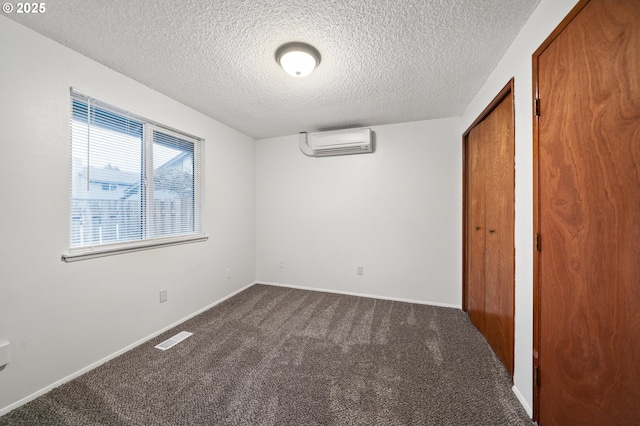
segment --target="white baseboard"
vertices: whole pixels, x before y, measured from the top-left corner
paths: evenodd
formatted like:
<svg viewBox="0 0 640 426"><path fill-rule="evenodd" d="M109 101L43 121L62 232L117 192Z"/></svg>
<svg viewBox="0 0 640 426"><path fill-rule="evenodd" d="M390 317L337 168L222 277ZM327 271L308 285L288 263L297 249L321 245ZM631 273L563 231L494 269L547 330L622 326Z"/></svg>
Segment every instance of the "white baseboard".
<svg viewBox="0 0 640 426"><path fill-rule="evenodd" d="M533 410L515 385L513 385L512 388L513 393L514 393L526 411L529 416L529 417L533 418Z"/></svg>
<svg viewBox="0 0 640 426"><path fill-rule="evenodd" d="M263 284L273 286L293 288L297 289L340 294L386 300L428 305L451 308L461 309L461 305L446 304L442 303L367 294L361 293L341 291L331 289L310 287L271 282L255 281L179 320L123 348L77 371L21 399L5 407L0 409L0 417L46 393L55 388L80 376L140 345L152 339L170 329L177 326L199 314L217 305L256 284ZM527 411L531 416L531 411L528 405L524 399L514 386L512 389Z"/></svg>
<svg viewBox="0 0 640 426"><path fill-rule="evenodd" d="M404 302L418 304L435 306L459 309L461 309L461 305L448 304L442 303L400 298L376 295L336 290L324 288L309 287L303 286L280 283L260 281L257 281L256 284L263 284L273 286L284 287L305 290L347 295L371 298L385 300Z"/></svg>
<svg viewBox="0 0 640 426"><path fill-rule="evenodd" d="M175 327L201 313L217 305L256 284L256 282L253 282L208 305L191 314L133 343L63 378L5 407L0 409L0 416L1 416L25 404L59 386L74 379L128 351L146 342L172 328Z"/></svg>

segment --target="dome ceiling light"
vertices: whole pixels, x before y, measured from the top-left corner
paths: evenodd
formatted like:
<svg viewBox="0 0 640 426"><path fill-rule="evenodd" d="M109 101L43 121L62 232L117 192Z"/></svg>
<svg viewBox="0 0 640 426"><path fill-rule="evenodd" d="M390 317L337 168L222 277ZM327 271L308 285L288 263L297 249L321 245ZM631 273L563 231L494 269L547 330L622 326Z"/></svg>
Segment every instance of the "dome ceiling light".
<svg viewBox="0 0 640 426"><path fill-rule="evenodd" d="M280 46L276 51L275 57L277 62L286 72L294 77L301 78L308 75L319 65L321 57L317 49L308 44L299 42L291 42Z"/></svg>

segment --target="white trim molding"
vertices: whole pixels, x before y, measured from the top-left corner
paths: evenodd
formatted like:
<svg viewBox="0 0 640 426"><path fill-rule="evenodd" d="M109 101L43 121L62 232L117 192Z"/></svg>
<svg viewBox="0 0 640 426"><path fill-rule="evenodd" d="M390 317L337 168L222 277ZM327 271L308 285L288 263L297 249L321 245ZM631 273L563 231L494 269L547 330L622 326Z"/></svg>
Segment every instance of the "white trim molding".
<svg viewBox="0 0 640 426"><path fill-rule="evenodd" d="M427 305L457 309L462 310L461 305L447 304L443 303L426 301L392 297L345 291L341 291L332 289L312 287L303 286L272 282L258 281L255 284L261 284L280 287L284 287L297 289L331 293L362 297L385 300Z"/></svg>
<svg viewBox="0 0 640 426"><path fill-rule="evenodd" d="M529 417L533 418L533 411L529 404L528 404L526 400L515 385L513 385L512 388L513 393L515 394L519 401L526 411L529 416Z"/></svg>
<svg viewBox="0 0 640 426"><path fill-rule="evenodd" d="M115 352L75 372L7 406L0 409L0 417L19 407L31 401L55 388L80 376L88 372L136 347L181 324L197 315L206 311L241 292L251 287L257 283L255 281L208 305L165 327Z"/></svg>

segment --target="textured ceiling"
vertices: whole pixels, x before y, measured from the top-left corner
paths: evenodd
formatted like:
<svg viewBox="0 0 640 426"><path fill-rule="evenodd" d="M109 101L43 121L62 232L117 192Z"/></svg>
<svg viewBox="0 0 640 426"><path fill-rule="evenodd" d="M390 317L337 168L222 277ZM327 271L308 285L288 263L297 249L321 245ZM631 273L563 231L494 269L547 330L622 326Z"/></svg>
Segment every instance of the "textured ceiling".
<svg viewBox="0 0 640 426"><path fill-rule="evenodd" d="M97 61L254 138L262 138L354 126L367 126L457 116L461 115L535 8L538 0L120 0L61 0L47 3L46 13L37 15L20 15L13 13L6 16ZM274 53L279 46L289 41L302 41L314 45L322 55L321 65L308 77L296 79L286 74L275 62Z"/></svg>

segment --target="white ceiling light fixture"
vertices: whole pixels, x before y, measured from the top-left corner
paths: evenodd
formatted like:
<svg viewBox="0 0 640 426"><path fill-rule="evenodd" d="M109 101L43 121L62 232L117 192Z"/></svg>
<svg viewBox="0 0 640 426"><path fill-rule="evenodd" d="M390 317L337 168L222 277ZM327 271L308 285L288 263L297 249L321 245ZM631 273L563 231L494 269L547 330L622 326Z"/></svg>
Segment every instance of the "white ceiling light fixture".
<svg viewBox="0 0 640 426"><path fill-rule="evenodd" d="M292 42L283 45L278 48L275 55L277 62L286 72L294 77L301 78L308 75L319 65L321 57L317 49L308 44L299 42Z"/></svg>

